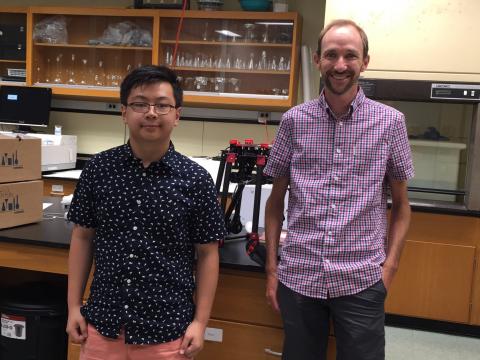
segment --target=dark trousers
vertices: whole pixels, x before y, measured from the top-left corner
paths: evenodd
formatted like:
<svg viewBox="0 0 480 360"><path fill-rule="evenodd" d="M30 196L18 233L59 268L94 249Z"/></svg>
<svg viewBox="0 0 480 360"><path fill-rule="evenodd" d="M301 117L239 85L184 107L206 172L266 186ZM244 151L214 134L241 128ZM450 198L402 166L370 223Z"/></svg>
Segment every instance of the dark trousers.
<svg viewBox="0 0 480 360"><path fill-rule="evenodd" d="M312 298L296 293L279 282L277 294L284 325L285 336L282 360L322 360L326 359L330 320L332 318L336 342L337 360L385 360L384 306L386 290L381 280L369 288L364 290L357 294L335 298L321 299Z"/></svg>

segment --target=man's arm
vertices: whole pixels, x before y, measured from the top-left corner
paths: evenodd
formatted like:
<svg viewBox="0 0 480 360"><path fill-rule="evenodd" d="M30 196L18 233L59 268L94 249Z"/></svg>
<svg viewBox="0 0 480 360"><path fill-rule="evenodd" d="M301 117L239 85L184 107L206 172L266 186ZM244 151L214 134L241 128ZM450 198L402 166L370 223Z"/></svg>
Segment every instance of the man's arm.
<svg viewBox="0 0 480 360"><path fill-rule="evenodd" d="M183 341L181 345L180 353L184 354L188 357L193 357L197 355L203 347L205 329L209 320L218 281L219 265L218 242L212 242L205 244L196 244L195 246L197 253L197 262L195 278L196 278L196 309L193 322L189 325L185 333Z"/></svg>
<svg viewBox="0 0 480 360"><path fill-rule="evenodd" d="M383 272L382 277L385 287L388 289L398 268L402 251L404 246L406 235L409 227L411 212L407 192L407 181L392 180L391 178L390 182L392 202L390 221L388 235L388 245L386 257L383 267Z"/></svg>
<svg viewBox="0 0 480 360"><path fill-rule="evenodd" d="M67 299L69 312L66 331L70 336L73 343L82 343L87 338L87 325L85 319L80 313L80 309L87 280L91 269L93 256L93 240L95 236L95 229L75 225L72 232L71 239L68 266L68 292Z"/></svg>
<svg viewBox="0 0 480 360"><path fill-rule="evenodd" d="M274 310L279 311L279 308L276 294L278 285L277 271L278 253L278 249L284 214L284 199L289 183L289 177L282 177L274 178L272 191L266 203L265 212L265 232L267 257L266 262L266 268L265 268L267 277L266 292L267 300Z"/></svg>

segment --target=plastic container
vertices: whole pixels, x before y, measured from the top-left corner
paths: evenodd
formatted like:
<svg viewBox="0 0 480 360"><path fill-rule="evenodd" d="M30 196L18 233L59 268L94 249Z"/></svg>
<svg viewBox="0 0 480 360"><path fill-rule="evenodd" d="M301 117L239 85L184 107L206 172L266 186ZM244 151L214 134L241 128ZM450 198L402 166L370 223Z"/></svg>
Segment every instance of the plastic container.
<svg viewBox="0 0 480 360"><path fill-rule="evenodd" d="M36 282L23 284L17 287L2 289L0 295L1 332L0 341L0 360L65 360L67 355L67 336L65 331L67 315L66 298L66 292L49 284Z"/></svg>
<svg viewBox="0 0 480 360"><path fill-rule="evenodd" d="M223 0L198 0L198 6L199 10L212 11L214 11L221 10L223 6L224 2Z"/></svg>
<svg viewBox="0 0 480 360"><path fill-rule="evenodd" d="M273 0L273 12L288 12L288 1L286 0Z"/></svg>
<svg viewBox="0 0 480 360"><path fill-rule="evenodd" d="M240 0L240 4L243 10L248 11L266 11L271 9L272 4L270 0Z"/></svg>

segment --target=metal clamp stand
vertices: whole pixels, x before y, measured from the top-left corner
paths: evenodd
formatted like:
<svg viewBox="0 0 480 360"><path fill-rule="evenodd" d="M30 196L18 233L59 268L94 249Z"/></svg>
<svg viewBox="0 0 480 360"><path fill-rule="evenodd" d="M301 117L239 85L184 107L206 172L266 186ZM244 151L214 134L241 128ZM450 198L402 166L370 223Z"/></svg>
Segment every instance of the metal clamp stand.
<svg viewBox="0 0 480 360"><path fill-rule="evenodd" d="M225 214L225 222L228 232L237 234L241 232L243 226L240 221L240 211L242 196L244 188L247 183L255 183L254 205L253 209L252 228L252 232L245 235L233 237L229 237L229 239L239 239L246 238L247 242L246 247L246 252L254 261L263 266L265 265L266 253L264 246L259 243L259 237L258 230L262 185L266 183L268 179L264 176L263 172L268 156L269 148L269 144L254 145L252 140L247 139L244 145L240 144L237 140L231 140L228 150L222 151L219 169L216 181L216 188L219 193L220 197L221 206ZM228 207L227 206L228 189L231 182L238 183L237 188ZM222 180L223 180L223 185L221 193L220 191ZM253 170L257 170L254 177ZM218 245L223 246L223 241Z"/></svg>

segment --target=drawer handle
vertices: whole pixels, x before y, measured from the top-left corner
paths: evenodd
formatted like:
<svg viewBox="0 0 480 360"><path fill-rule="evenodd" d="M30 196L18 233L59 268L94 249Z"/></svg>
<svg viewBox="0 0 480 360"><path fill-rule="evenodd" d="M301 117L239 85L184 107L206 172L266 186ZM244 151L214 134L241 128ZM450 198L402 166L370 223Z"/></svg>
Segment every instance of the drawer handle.
<svg viewBox="0 0 480 360"><path fill-rule="evenodd" d="M282 355L282 353L280 352L276 352L268 348L265 348L264 350L267 354L276 356L281 357Z"/></svg>

